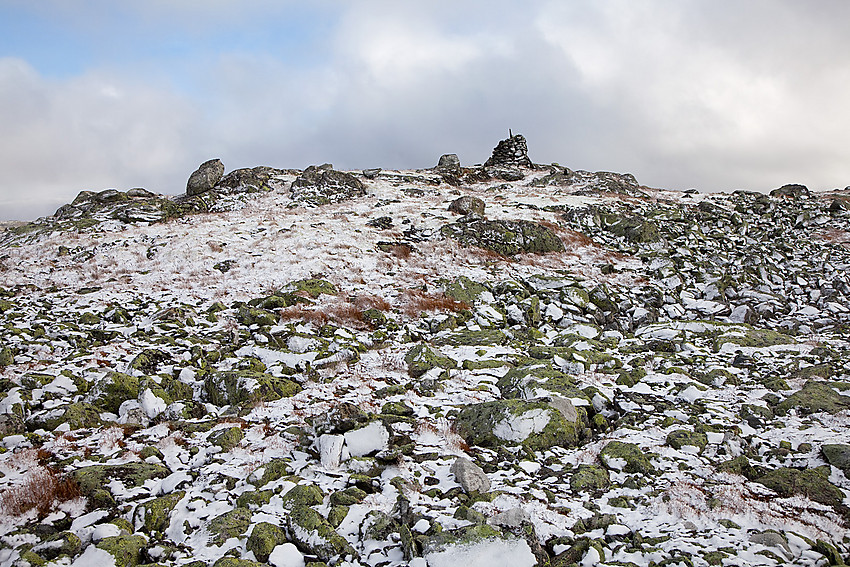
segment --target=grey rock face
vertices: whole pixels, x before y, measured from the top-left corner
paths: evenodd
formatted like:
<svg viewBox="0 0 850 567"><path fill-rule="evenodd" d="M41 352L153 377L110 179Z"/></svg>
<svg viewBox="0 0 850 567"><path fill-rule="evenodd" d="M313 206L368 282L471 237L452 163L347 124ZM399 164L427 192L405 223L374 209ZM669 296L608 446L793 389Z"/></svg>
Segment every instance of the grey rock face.
<svg viewBox="0 0 850 567"><path fill-rule="evenodd" d="M482 469L470 460L464 457L459 457L451 466L450 471L455 477L458 482L466 493L476 492L488 492L490 488L490 483L489 479Z"/></svg>
<svg viewBox="0 0 850 567"><path fill-rule="evenodd" d="M808 197L810 193L808 189L805 185L797 184L787 184L779 188L775 189L770 192L770 197L776 197L791 198L795 199L804 197Z"/></svg>
<svg viewBox="0 0 850 567"><path fill-rule="evenodd" d="M551 229L530 221L518 221L504 220L492 221L465 219L460 220L470 222L460 222L447 225L440 229L443 235L456 239L464 245L472 245L491 250L505 256L512 256L524 252L542 253L564 251L564 244L557 235Z"/></svg>
<svg viewBox="0 0 850 567"><path fill-rule="evenodd" d="M201 164L197 170L191 174L187 183L187 187L186 194L191 196L207 192L217 185L222 178L225 170L224 166L220 159L213 159Z"/></svg>
<svg viewBox="0 0 850 567"><path fill-rule="evenodd" d="M445 154L440 157L437 167L445 169L459 170L461 166L461 163L458 156L455 154Z"/></svg>
<svg viewBox="0 0 850 567"><path fill-rule="evenodd" d="M484 201L479 198L471 196L464 196L455 200L449 205L448 210L461 215L475 214L480 216L484 216L485 205Z"/></svg>
<svg viewBox="0 0 850 567"><path fill-rule="evenodd" d="M528 152L526 139L520 133L507 139L500 141L497 146L493 151L492 156L485 162L485 166L494 166L503 165L512 166L531 167L532 163L528 156Z"/></svg>

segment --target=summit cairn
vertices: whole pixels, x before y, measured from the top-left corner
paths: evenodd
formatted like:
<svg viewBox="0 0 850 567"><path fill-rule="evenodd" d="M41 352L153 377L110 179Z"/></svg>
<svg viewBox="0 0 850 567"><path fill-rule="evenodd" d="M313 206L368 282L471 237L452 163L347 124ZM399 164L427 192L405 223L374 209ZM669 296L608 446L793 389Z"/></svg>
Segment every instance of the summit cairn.
<svg viewBox="0 0 850 567"><path fill-rule="evenodd" d="M512 135L507 139L501 140L493 151L492 156L484 163L485 167L498 166L509 166L532 167L532 163L528 156L527 142L523 135L522 134Z"/></svg>

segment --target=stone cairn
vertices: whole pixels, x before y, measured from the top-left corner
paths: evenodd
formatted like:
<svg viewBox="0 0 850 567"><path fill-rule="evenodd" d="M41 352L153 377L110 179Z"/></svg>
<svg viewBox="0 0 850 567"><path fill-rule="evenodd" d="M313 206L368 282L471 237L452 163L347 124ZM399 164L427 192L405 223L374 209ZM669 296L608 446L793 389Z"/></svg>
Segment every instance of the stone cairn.
<svg viewBox="0 0 850 567"><path fill-rule="evenodd" d="M493 166L504 165L509 166L532 167L532 163L528 156L528 152L526 139L520 134L512 135L507 139L500 141L494 150L491 157L485 162L484 166Z"/></svg>

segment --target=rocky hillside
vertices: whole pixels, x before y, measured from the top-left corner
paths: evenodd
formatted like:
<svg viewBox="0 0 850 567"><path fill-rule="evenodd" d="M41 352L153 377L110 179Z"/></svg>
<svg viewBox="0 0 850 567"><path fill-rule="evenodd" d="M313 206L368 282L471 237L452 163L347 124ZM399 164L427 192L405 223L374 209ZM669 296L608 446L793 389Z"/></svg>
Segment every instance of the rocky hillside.
<svg viewBox="0 0 850 567"><path fill-rule="evenodd" d="M702 194L650 189L628 175L532 164L521 135L501 141L485 165L465 167L451 154L427 170L341 172L328 165L296 170L261 167L231 171L212 159L190 176L185 195L169 197L143 190L84 192L49 218L6 229L0 242L0 566L351 566L714 565L841 565L850 547L850 191L815 195L797 184L764 193Z"/></svg>

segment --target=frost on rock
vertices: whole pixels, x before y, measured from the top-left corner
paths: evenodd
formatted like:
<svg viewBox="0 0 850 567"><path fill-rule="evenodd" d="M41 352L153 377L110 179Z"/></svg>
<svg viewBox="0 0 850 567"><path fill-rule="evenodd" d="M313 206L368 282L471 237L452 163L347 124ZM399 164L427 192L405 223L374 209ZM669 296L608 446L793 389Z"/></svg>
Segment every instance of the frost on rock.
<svg viewBox="0 0 850 567"><path fill-rule="evenodd" d="M463 544L451 546L443 550L427 554L425 558L429 567L454 567L461 565L472 567L531 567L537 564L537 560L524 540L487 540L469 544Z"/></svg>

